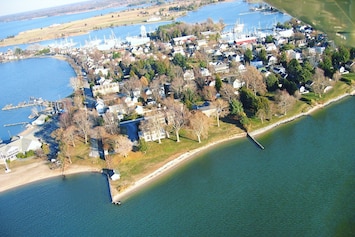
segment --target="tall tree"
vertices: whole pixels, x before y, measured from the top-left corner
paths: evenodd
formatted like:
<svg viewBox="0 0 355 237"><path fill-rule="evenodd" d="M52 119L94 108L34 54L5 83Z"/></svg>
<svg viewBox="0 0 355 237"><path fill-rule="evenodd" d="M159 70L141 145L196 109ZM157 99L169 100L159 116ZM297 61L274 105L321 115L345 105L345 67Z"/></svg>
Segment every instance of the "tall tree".
<svg viewBox="0 0 355 237"><path fill-rule="evenodd" d="M244 111L243 105L239 100L235 99L234 98L230 104L230 114L235 115L238 117L240 117L244 115L245 114Z"/></svg>
<svg viewBox="0 0 355 237"><path fill-rule="evenodd" d="M169 127L170 125L173 131L174 131L176 136L177 142L180 142L179 133L181 129L185 124L189 115L188 111L182 103L176 101L171 98L168 98L163 102L167 109L166 111L166 115Z"/></svg>
<svg viewBox="0 0 355 237"><path fill-rule="evenodd" d="M277 104L279 109L283 112L284 115L286 115L288 110L290 109L295 102L295 98L288 93L287 91L283 90L278 90L275 96L275 100Z"/></svg>
<svg viewBox="0 0 355 237"><path fill-rule="evenodd" d="M237 98L237 95L235 90L231 84L224 83L221 88L220 91L221 97L228 101L230 103L231 103L233 99Z"/></svg>
<svg viewBox="0 0 355 237"><path fill-rule="evenodd" d="M217 92L220 92L220 90L222 86L222 82L221 77L217 74L215 78L215 87Z"/></svg>
<svg viewBox="0 0 355 237"><path fill-rule="evenodd" d="M88 138L91 126L90 118L89 117L89 113L86 108L85 109L81 109L76 112L75 113L73 116L73 120L80 135L81 134L83 136L85 144L89 143L88 142Z"/></svg>
<svg viewBox="0 0 355 237"><path fill-rule="evenodd" d="M125 157L127 157L129 152L132 151L133 144L131 140L126 136L120 135L118 135L116 139L115 148L115 152L116 152L124 156Z"/></svg>
<svg viewBox="0 0 355 237"><path fill-rule="evenodd" d="M228 102L220 98L218 98L212 103L216 110L216 112L217 126L220 127L220 118L223 118L224 116L228 115L229 111L229 106Z"/></svg>
<svg viewBox="0 0 355 237"><path fill-rule="evenodd" d="M200 111L194 111L191 115L189 119L189 122L190 126L194 132L198 139L198 142L201 143L201 137L204 137L208 135L208 117Z"/></svg>
<svg viewBox="0 0 355 237"><path fill-rule="evenodd" d="M172 90L173 88L174 93L174 97L177 98L181 98L185 83L184 79L181 77L176 77L172 80L171 85Z"/></svg>
<svg viewBox="0 0 355 237"><path fill-rule="evenodd" d="M262 75L255 67L247 65L246 68L245 72L242 73L242 81L246 84L246 88L251 89L254 93L255 96L257 93L262 94L266 92L266 85L263 79L263 77Z"/></svg>
<svg viewBox="0 0 355 237"><path fill-rule="evenodd" d="M116 114L110 112L106 112L103 116L105 128L108 133L112 135L120 133L119 132L119 120Z"/></svg>
<svg viewBox="0 0 355 237"><path fill-rule="evenodd" d="M250 63L253 59L253 54L252 50L248 48L248 50L247 48L244 54L244 60L246 63Z"/></svg>
<svg viewBox="0 0 355 237"><path fill-rule="evenodd" d="M134 77L124 81L123 86L122 88L125 93L130 96L132 95L133 91L137 90L141 91L142 87L142 83L141 82L137 77Z"/></svg>
<svg viewBox="0 0 355 237"><path fill-rule="evenodd" d="M329 78L326 77L323 70L319 68L317 68L314 75L313 76L313 82L311 86L314 93L318 95L320 97L322 97L322 95L325 91L325 90L330 84Z"/></svg>
<svg viewBox="0 0 355 237"><path fill-rule="evenodd" d="M71 143L72 147L75 147L75 142L76 130L74 125L71 125L65 128L63 128L63 137L62 137L67 143Z"/></svg>

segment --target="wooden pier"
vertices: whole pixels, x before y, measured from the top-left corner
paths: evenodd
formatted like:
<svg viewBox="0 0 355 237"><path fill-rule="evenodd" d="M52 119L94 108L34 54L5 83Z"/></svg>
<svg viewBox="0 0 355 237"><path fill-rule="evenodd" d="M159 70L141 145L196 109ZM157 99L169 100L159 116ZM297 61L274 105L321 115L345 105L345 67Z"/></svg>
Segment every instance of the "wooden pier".
<svg viewBox="0 0 355 237"><path fill-rule="evenodd" d="M3 111L8 110L12 110L22 108L34 106L47 106L48 102L43 100L44 99L39 98L35 98L31 97L29 101L25 101L21 102L16 105L11 104L5 105L2 109Z"/></svg>
<svg viewBox="0 0 355 237"><path fill-rule="evenodd" d="M247 132L247 137L251 139L257 146L263 150L265 149L263 145L260 143L253 137L248 133Z"/></svg>
<svg viewBox="0 0 355 237"><path fill-rule="evenodd" d="M30 123L27 122L16 122L18 123L5 124L4 127L16 126L21 125L25 125Z"/></svg>

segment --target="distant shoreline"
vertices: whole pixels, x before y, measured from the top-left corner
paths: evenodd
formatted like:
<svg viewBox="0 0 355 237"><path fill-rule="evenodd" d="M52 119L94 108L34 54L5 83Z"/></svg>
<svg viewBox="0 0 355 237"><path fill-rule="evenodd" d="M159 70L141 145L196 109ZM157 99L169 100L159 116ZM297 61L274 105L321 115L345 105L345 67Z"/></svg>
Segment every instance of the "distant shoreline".
<svg viewBox="0 0 355 237"><path fill-rule="evenodd" d="M138 7L127 10L102 15L73 21L51 26L23 31L13 37L2 39L0 42L0 47L8 47L23 44L28 44L37 43L48 40L53 40L87 34L92 31L114 27L139 24L146 24L150 18L156 16L155 13L163 7L167 8L175 6L179 6L180 2L168 2L161 5L154 5L144 8L146 13L142 15L142 8ZM176 12L172 11L168 16L161 16L161 20L153 22L164 22L173 21L187 13L185 11L180 11ZM189 0L185 3L193 2ZM200 0L194 2L200 2Z"/></svg>

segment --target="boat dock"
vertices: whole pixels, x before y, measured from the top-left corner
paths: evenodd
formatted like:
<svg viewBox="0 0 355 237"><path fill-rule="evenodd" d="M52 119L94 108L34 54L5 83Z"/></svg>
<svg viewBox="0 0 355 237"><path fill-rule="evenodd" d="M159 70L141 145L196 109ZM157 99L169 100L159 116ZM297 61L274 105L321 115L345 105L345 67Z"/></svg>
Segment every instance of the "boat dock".
<svg viewBox="0 0 355 237"><path fill-rule="evenodd" d="M42 105L46 102L41 98L35 98L31 97L29 101L27 101L21 102L16 105L10 104L5 105L2 109L3 110L10 110L22 108L27 107L41 105Z"/></svg>
<svg viewBox="0 0 355 237"><path fill-rule="evenodd" d="M248 133L247 132L247 137L251 139L257 146L263 150L266 148L253 137Z"/></svg>
<svg viewBox="0 0 355 237"><path fill-rule="evenodd" d="M16 122L18 123L5 124L4 127L7 127L21 125L25 125L29 123L27 122Z"/></svg>

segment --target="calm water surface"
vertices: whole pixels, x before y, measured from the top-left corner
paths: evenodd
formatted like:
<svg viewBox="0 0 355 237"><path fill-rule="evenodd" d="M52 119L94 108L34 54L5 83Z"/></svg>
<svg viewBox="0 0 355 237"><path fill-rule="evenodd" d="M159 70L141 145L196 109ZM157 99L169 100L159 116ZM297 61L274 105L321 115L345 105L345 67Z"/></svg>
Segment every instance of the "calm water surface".
<svg viewBox="0 0 355 237"><path fill-rule="evenodd" d="M3 108L5 105L10 104L17 105L19 102L28 101L30 97L43 98L44 100L55 101L70 95L72 93L72 89L70 86L70 78L75 77L75 73L71 66L67 62L52 58L32 58L34 59L29 59L6 63L0 63L0 70L1 74L0 81L0 108ZM12 136L17 134L23 130L23 126L4 127L5 124L8 124L20 122L28 122L32 121L28 117L31 113L32 107L20 108L22 109L4 111L0 109L0 138L3 140L7 140Z"/></svg>
<svg viewBox="0 0 355 237"><path fill-rule="evenodd" d="M0 194L0 236L97 236L101 235L114 236L353 236L355 223L355 148L354 144L355 124L355 98L352 97L300 120L279 127L273 131L257 138L267 149L261 150L245 138L229 142L205 153L184 165L173 173L124 201L122 207L110 204L106 178L100 174L73 175L65 179L57 178L39 182Z"/></svg>

